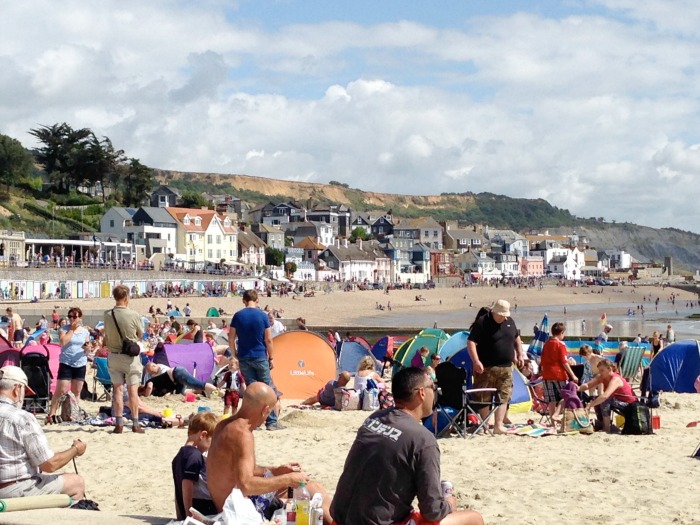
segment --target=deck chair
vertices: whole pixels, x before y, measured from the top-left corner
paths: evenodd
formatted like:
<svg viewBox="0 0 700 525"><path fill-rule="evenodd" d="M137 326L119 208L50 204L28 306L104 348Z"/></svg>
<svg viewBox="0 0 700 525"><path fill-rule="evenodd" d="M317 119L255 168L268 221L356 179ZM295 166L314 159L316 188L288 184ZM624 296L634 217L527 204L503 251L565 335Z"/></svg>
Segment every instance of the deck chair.
<svg viewBox="0 0 700 525"><path fill-rule="evenodd" d="M93 401L109 401L112 388L112 383L108 368L108 362L107 358L99 357L95 357L94 362L96 370L93 380ZM97 394L97 386L98 382L102 386L103 392L99 397Z"/></svg>
<svg viewBox="0 0 700 525"><path fill-rule="evenodd" d="M436 437L440 437L452 429L463 438L476 435L484 428L487 422L499 404L497 388L468 389L469 379L467 370L456 366L450 362L440 363L435 369L436 381L438 388L436 409L438 413L438 419L442 415L447 418L448 422L441 431L435 426ZM481 418L479 410L485 407L490 408L486 418ZM477 400L480 395L486 395L489 400L485 401ZM470 420L476 421L476 425L471 425ZM469 429L470 425L475 428Z"/></svg>
<svg viewBox="0 0 700 525"><path fill-rule="evenodd" d="M646 349L642 346L629 346L622 357L619 367L620 369L620 375L631 384L635 381L638 386L640 382L636 380L641 369L642 361Z"/></svg>
<svg viewBox="0 0 700 525"><path fill-rule="evenodd" d="M540 424L546 423L548 426L553 427L554 423L549 414L548 403L544 400L543 379L539 378L528 382L527 386L529 390L533 401L532 404L532 410L540 416L539 423Z"/></svg>

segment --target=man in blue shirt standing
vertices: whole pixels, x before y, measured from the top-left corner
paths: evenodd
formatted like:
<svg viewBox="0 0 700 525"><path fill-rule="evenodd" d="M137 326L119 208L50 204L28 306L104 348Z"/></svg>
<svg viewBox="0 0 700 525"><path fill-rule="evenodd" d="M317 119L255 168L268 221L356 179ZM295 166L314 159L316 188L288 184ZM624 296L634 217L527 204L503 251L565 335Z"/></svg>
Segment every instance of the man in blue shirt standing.
<svg viewBox="0 0 700 525"><path fill-rule="evenodd" d="M239 366L247 385L259 381L273 387L270 372L273 366L273 341L271 329L267 314L258 308L258 295L256 290L246 290L243 295L244 308L235 313L231 321L229 336L229 344L239 361ZM277 423L277 416L273 410L266 420L266 430L279 430L285 428Z"/></svg>

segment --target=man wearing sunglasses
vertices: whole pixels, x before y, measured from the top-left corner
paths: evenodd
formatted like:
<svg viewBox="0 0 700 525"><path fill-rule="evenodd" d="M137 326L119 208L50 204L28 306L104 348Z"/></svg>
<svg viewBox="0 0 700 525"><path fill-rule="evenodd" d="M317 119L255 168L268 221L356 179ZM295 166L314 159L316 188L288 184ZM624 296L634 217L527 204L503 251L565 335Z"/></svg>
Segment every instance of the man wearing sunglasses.
<svg viewBox="0 0 700 525"><path fill-rule="evenodd" d="M435 402L436 386L423 369L408 367L399 371L392 380L392 391L396 406L373 413L361 426L346 460L330 509L335 525L367 524L379 525L440 523L446 525L484 525L480 513L467 510L457 510L454 496L444 496L441 489L440 452L435 436L421 424L421 420L432 413ZM411 506L415 497L418 501L418 512Z"/></svg>

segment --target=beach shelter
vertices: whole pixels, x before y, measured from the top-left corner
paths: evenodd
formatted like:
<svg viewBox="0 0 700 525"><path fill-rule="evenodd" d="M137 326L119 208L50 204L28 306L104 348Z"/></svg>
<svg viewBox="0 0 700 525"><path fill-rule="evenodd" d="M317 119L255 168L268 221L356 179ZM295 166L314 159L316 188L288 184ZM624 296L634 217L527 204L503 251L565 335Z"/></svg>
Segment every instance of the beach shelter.
<svg viewBox="0 0 700 525"><path fill-rule="evenodd" d="M374 343L371 349L372 354L378 361L383 362L386 356L393 357L402 344L406 341L407 338L402 336L384 336Z"/></svg>
<svg viewBox="0 0 700 525"><path fill-rule="evenodd" d="M419 334L408 340L396 351L394 358L394 366L393 373L396 373L403 366L410 366L411 361L417 351L424 346L428 348L429 352L424 364L427 364L430 355L434 353L438 353L443 344L448 340L448 336L442 329L425 328Z"/></svg>
<svg viewBox="0 0 700 525"><path fill-rule="evenodd" d="M329 381L337 378L336 359L334 350L325 338L313 332L300 330L282 333L274 339L274 367L271 373L274 384L285 397L291 399L305 399L314 395Z"/></svg>
<svg viewBox="0 0 700 525"><path fill-rule="evenodd" d="M210 307L207 311L206 313L206 317L219 317L219 312L217 308L215 307Z"/></svg>
<svg viewBox="0 0 700 525"><path fill-rule="evenodd" d="M442 361L446 361L450 356L467 347L467 342L469 335L469 331L459 331L451 336L440 348L439 353Z"/></svg>
<svg viewBox="0 0 700 525"><path fill-rule="evenodd" d="M509 411L512 413L524 413L529 412L532 408L532 399L530 390L527 386L527 379L513 366L513 390L511 398ZM458 366L466 369L468 380L468 388L472 388L473 381L472 380L473 373L472 368L472 361L466 348L448 358L447 360Z"/></svg>
<svg viewBox="0 0 700 525"><path fill-rule="evenodd" d="M650 364L651 384L651 390L658 391L685 393L696 393L694 382L700 374L700 343L696 340L686 340L671 344L660 351L653 359Z"/></svg>
<svg viewBox="0 0 700 525"><path fill-rule="evenodd" d="M348 340L359 343L361 345L369 351L371 350L371 346L370 344L364 337L360 336L354 336Z"/></svg>
<svg viewBox="0 0 700 525"><path fill-rule="evenodd" d="M358 368L359 363L364 357L369 356L371 357L374 363L375 369L378 373L381 371L381 363L376 360L370 350L369 350L359 342L355 341L343 341L341 347L338 359L338 371L348 371L354 375Z"/></svg>
<svg viewBox="0 0 700 525"><path fill-rule="evenodd" d="M20 349L14 348L12 343L8 339L1 335L0 336L0 367L9 366L19 366L20 360Z"/></svg>
<svg viewBox="0 0 700 525"><path fill-rule="evenodd" d="M210 345L206 343L191 343L189 344L158 344L155 349L153 357L153 361L158 364L163 364L173 368L177 366L183 367L193 376L202 381L209 381L215 368L214 354Z"/></svg>
<svg viewBox="0 0 700 525"><path fill-rule="evenodd" d="M549 338L549 326L548 317L546 313L545 313L542 321L536 334L532 340L527 351L527 355L541 356L543 347Z"/></svg>

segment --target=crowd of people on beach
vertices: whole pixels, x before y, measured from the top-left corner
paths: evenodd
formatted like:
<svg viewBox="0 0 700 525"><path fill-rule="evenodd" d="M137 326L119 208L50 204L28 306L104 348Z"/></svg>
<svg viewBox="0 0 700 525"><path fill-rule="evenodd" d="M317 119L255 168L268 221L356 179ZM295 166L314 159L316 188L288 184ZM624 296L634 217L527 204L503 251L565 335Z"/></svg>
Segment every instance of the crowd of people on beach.
<svg viewBox="0 0 700 525"><path fill-rule="evenodd" d="M130 418L132 433L145 433L138 417L143 414L173 425L172 416L163 416L143 401L150 396L196 393L211 398L223 398L225 419L210 411L195 414L185 422L177 420L178 426L187 424L187 439L171 461L177 518L220 513L229 498L238 490L267 520L288 505L288 489L304 485L319 496L324 523L340 525L355 523L407 524L412 523L483 524L479 512L458 509L455 497L441 484L440 452L435 435L420 423L434 413L438 392L436 369L442 364L440 355L423 346L389 381L376 371L376 362L370 356L360 361L357 371L343 371L302 404L334 407L336 389L346 387L354 377L354 389L384 391L381 407L363 422L351 447L333 497L295 462L268 468L256 464L253 431L264 424L268 432L286 429L279 421L281 394L273 383L274 338L284 332L279 310L260 308L257 290L246 290L242 295L242 305L229 320L202 328L192 315L188 302L182 312L169 298L164 310L151 306L149 323L145 326L141 314L129 307L130 289L120 284L113 289L114 307L106 311L100 328L84 326L82 309L72 306L64 319L54 309L49 319L44 315L35 328L43 334L58 329L61 354L55 389L44 424L56 424L59 404L68 392L80 400L91 359L106 358L111 382L111 413L114 434L123 434ZM584 358L583 376L576 376L564 342L565 326L560 321L553 324L550 337L537 360L526 353L508 301L501 299L479 312L469 329L467 347L474 375L474 388L494 389L498 402L493 414L492 434L507 434L508 404L513 392L513 364L531 379L541 378L550 418L556 422L560 416L564 390L572 382L590 411L594 409L603 431L614 432L610 414L637 399L629 384L597 349L584 344L579 353ZM0 498L59 493L70 495L75 501L85 498L85 480L76 474L55 473L85 451L87 444L75 439L68 449L54 454L35 416L21 409L25 396L33 393L23 369L6 365L0 373ZM143 360L142 355L157 351L163 343L179 341L181 337L209 344L221 367L210 381L200 381L185 369ZM8 306L8 337L21 347L28 335L20 317ZM656 351L676 337L670 324L665 334L652 333L651 344ZM219 344L211 331L228 329L228 344ZM606 323L595 341L603 344L614 327ZM328 331L327 338L334 348L343 340L338 332ZM484 396L480 417L487 421L491 413ZM146 346L134 352L129 343L145 340ZM297 329L307 330L305 318L296 318ZM383 471L381 479L371 473Z"/></svg>

